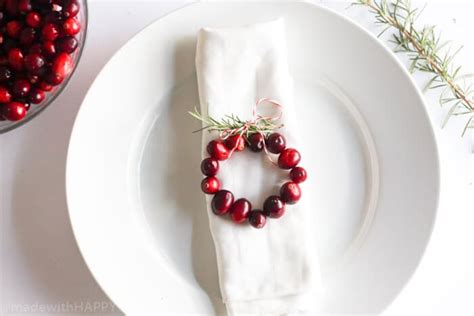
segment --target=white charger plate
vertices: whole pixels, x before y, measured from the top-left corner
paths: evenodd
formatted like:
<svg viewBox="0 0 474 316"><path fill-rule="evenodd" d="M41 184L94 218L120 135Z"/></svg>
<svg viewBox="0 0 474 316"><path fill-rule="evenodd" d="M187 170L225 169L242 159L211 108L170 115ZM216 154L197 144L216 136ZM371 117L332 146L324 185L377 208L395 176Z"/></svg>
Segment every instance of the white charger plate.
<svg viewBox="0 0 474 316"><path fill-rule="evenodd" d="M92 273L107 294L126 313L180 314L193 313L210 314L224 312L219 293L214 249L208 226L203 196L200 190L200 136L190 133L200 125L186 114L198 103L194 61L196 34L201 27L241 25L283 17L286 21L290 67L295 81L297 110L300 116L305 148L305 166L312 170L311 181L305 183L304 194L311 194L315 207L314 227L318 232L318 243L326 291L320 311L332 314L347 313L379 313L391 302L415 270L429 238L437 208L439 185L438 154L431 125L420 94L408 74L394 56L371 35L342 16L315 5L292 2L265 3L205 2L189 5L155 22L138 34L119 50L103 69L88 92L77 118L71 138L67 164L67 193L71 222L80 249Z"/></svg>

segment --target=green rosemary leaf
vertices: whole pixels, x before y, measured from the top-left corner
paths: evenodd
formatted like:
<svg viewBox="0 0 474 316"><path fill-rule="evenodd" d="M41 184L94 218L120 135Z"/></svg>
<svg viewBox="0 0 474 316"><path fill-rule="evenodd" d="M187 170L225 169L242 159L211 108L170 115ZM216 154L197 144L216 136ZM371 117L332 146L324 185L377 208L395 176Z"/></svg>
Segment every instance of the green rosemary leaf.
<svg viewBox="0 0 474 316"><path fill-rule="evenodd" d="M471 128L474 128L474 126L471 126L471 122L473 121L473 116L471 116L467 122L464 128L461 136L464 136L467 130Z"/></svg>

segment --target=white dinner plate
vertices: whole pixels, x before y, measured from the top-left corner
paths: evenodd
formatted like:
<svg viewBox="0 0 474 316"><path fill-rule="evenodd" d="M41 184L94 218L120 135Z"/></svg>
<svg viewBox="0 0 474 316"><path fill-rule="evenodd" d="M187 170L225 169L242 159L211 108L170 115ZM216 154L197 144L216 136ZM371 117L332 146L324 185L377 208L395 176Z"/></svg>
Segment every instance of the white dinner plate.
<svg viewBox="0 0 474 316"><path fill-rule="evenodd" d="M71 222L80 249L92 273L106 293L126 313L193 313L210 314L222 312L213 244L208 227L204 198L200 190L200 135L190 133L200 125L187 114L198 102L194 59L197 30L205 26L235 26L282 17L286 19L290 69L295 81L297 113L301 118L302 143L306 145L305 166L311 170L311 181L305 185L304 193L311 195L316 214L313 227L318 233L318 249L326 291L320 310L329 313L379 313L391 302L407 282L419 262L429 238L436 212L439 187L438 154L431 125L421 96L408 74L394 56L370 34L340 15L315 5L293 2L204 2L189 5L158 20L139 33L117 52L100 73L87 94L77 118L71 138L67 164L67 193Z"/></svg>

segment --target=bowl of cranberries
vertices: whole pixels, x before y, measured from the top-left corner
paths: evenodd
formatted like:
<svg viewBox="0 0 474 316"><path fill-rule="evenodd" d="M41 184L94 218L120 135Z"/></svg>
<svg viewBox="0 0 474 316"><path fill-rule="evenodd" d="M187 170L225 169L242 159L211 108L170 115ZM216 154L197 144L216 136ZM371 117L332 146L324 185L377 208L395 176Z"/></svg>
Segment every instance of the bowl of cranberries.
<svg viewBox="0 0 474 316"><path fill-rule="evenodd" d="M87 18L87 5L86 0L0 0L0 133L6 132L21 126L35 117L54 101L67 84L77 65L81 55L86 34Z"/></svg>

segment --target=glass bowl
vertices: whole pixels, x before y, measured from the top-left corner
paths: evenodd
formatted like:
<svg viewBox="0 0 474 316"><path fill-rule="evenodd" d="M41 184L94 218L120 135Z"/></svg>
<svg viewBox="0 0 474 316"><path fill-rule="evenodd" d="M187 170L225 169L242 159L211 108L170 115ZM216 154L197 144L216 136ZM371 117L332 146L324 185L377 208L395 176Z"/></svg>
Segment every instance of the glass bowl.
<svg viewBox="0 0 474 316"><path fill-rule="evenodd" d="M59 96L67 85L69 81L74 74L80 60L83 50L86 38L88 19L88 13L87 0L77 0L80 5L80 10L76 17L79 21L81 25L81 31L75 36L78 41L78 47L75 52L71 54L72 59L74 63L72 71L64 80L60 85L53 87L53 91L46 92L44 100L39 104L31 104L29 109L26 115L23 119L18 121L0 120L0 134L5 133L24 125L36 117L49 106L53 103L55 99Z"/></svg>

